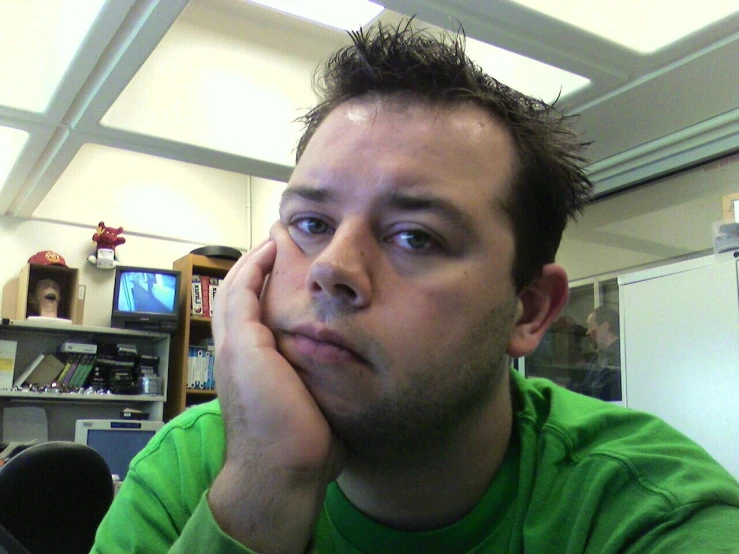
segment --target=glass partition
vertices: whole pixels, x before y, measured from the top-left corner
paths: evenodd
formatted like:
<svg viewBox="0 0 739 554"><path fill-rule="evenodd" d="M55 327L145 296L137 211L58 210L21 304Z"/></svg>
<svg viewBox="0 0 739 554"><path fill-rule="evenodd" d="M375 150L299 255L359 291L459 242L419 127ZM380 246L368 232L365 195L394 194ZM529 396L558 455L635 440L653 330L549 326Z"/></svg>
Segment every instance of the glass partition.
<svg viewBox="0 0 739 554"><path fill-rule="evenodd" d="M607 278L597 278L570 283L570 297L567 304L545 335L536 351L522 360L517 360L517 366L528 377L540 377L548 379L559 385L579 393L611 401L621 401L623 397L621 375L618 306L619 302L617 277L611 276Z"/></svg>

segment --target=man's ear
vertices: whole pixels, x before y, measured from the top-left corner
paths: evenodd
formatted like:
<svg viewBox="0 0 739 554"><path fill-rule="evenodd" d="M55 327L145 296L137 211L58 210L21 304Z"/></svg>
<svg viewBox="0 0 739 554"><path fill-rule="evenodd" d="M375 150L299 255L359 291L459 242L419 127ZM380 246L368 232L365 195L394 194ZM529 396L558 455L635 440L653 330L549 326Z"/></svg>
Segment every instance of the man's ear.
<svg viewBox="0 0 739 554"><path fill-rule="evenodd" d="M534 351L552 322L567 302L569 289L567 274L561 266L552 263L545 265L542 269L542 276L529 285L519 294L516 315L516 320L510 340L508 344L507 353L512 357L523 357Z"/></svg>

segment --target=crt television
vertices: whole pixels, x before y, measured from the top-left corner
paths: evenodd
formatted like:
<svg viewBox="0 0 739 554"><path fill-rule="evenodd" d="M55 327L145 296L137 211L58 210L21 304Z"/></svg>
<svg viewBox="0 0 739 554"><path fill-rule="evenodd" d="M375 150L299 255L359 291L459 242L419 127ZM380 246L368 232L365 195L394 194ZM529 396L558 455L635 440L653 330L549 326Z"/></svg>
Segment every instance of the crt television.
<svg viewBox="0 0 739 554"><path fill-rule="evenodd" d="M157 331L171 333L177 330L179 321L178 305L181 275L178 270L125 266L116 266L111 319L111 327Z"/></svg>
<svg viewBox="0 0 739 554"><path fill-rule="evenodd" d="M129 465L134 456L143 449L156 432L163 426L163 422L143 420L84 419L80 419L75 421L75 437L74 442L84 444L93 448L104 458L110 469L111 474L119 476L120 480L125 479Z"/></svg>

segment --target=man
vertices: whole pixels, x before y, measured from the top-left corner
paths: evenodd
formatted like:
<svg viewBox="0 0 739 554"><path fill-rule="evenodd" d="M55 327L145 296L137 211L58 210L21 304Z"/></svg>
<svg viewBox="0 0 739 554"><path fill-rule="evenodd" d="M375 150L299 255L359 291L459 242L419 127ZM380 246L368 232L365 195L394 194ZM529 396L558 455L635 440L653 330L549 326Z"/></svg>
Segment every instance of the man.
<svg viewBox="0 0 739 554"><path fill-rule="evenodd" d="M604 400L621 400L621 370L619 328L619 313L608 306L599 306L587 318L587 329L586 333L596 350L594 357L587 367L580 392Z"/></svg>
<svg viewBox="0 0 739 554"><path fill-rule="evenodd" d="M214 324L218 402L195 407L170 423L136 459L98 534L94 552L254 552L258 553L347 552L661 552L739 544L739 485L700 448L657 420L572 393L543 380L526 380L509 369L509 358L531 353L567 299L567 274L553 261L567 218L584 205L591 187L579 166L578 143L555 111L494 81L466 59L460 41L441 42L408 28L381 28L353 35L354 44L330 59L323 78L323 102L306 116L307 126L270 240L241 257L220 287Z"/></svg>

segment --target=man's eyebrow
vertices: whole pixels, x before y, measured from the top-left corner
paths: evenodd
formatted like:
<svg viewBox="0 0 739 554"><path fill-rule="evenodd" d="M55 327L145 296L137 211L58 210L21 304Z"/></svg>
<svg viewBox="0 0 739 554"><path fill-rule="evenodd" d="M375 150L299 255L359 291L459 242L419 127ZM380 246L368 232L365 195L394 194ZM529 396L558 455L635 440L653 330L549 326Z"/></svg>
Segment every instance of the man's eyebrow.
<svg viewBox="0 0 739 554"><path fill-rule="evenodd" d="M387 203L388 207L406 211L424 211L434 213L447 220L456 227L461 229L470 235L474 232L475 226L473 219L469 214L450 201L436 196L420 195L408 195L396 192L391 195Z"/></svg>
<svg viewBox="0 0 739 554"><path fill-rule="evenodd" d="M388 208L412 212L426 211L434 213L445 219L458 228L469 234L473 234L475 225L472 217L452 202L439 196L416 194L410 195L394 191L383 204ZM333 191L304 185L290 186L284 190L280 203L281 210L288 201L296 198L318 203L328 203L337 201L337 197Z"/></svg>
<svg viewBox="0 0 739 554"><path fill-rule="evenodd" d="M296 198L318 203L324 203L337 200L335 194L331 191L324 189L301 185L293 185L295 186L290 186L283 191L280 202L280 210L284 207L285 203Z"/></svg>

